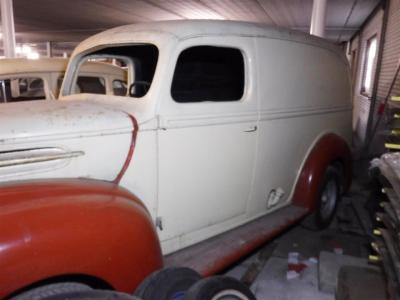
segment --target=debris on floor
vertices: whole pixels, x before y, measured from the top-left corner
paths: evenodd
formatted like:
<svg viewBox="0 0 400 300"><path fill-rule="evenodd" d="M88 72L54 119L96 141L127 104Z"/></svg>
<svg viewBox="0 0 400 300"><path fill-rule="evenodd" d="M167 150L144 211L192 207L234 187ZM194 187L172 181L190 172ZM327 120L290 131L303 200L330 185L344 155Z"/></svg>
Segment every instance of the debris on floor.
<svg viewBox="0 0 400 300"><path fill-rule="evenodd" d="M354 266L361 267L365 269L372 269L376 271L380 271L377 267L373 265L369 265L367 258L363 258L346 255L338 254L325 251L320 252L319 275L319 289L324 292L331 293L335 293L336 288L337 284L338 276L340 269L345 266Z"/></svg>
<svg viewBox="0 0 400 300"><path fill-rule="evenodd" d="M386 299L385 288L386 284L382 272L378 269L374 269L356 266L345 266L340 269L338 276L338 281L336 295L336 300L369 300ZM364 288L368 286L368 289Z"/></svg>
<svg viewBox="0 0 400 300"><path fill-rule="evenodd" d="M340 271L343 266L349 266L368 269L371 276L366 279L367 282L380 271L377 267L368 265L368 256L371 250L370 245L370 237L369 232L371 225L364 220L368 217L368 212L363 211L366 201L366 196L357 191L352 191L338 210L338 216L330 227L321 231L313 231L298 225L287 231L279 236L257 252L227 272L226 275L233 276L249 286L257 298L263 300L334 300L338 284ZM346 278L353 278L349 274ZM359 200L359 203L352 203Z"/></svg>
<svg viewBox="0 0 400 300"><path fill-rule="evenodd" d="M287 271L287 260L279 257L272 257L267 263L265 267L251 287L251 288L257 299L268 300L310 300L314 299L325 300L331 300L335 299L334 295L321 292L318 289L318 268L317 264L313 264L303 269L301 273L293 272L296 274L294 278L288 278L288 274L292 274Z"/></svg>

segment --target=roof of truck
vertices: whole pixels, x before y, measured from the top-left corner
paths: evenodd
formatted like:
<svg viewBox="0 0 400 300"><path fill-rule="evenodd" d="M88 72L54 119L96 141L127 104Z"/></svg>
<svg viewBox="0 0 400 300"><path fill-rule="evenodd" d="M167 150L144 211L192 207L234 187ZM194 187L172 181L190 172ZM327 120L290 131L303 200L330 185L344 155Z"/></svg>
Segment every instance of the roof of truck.
<svg viewBox="0 0 400 300"><path fill-rule="evenodd" d="M7 59L0 59L0 76L4 75L25 73L48 72L57 72L62 73L66 70L68 63L68 59L62 58L41 58L37 59L17 58L9 58ZM110 74L119 75L123 76L124 72L122 68L107 63L95 62L90 62L84 64L82 71L89 73L97 73L101 74L103 73Z"/></svg>
<svg viewBox="0 0 400 300"><path fill-rule="evenodd" d="M279 27L270 26L259 23L254 23L238 21L216 20L175 20L171 21L167 21L140 23L130 25L126 25L110 29L90 37L79 44L74 53L78 53L99 45L123 43L130 43L137 33L150 33L152 37L155 34L174 37L178 39L185 39L198 36L224 36L228 35L239 36L265 37L269 38L287 40L305 43L330 49L336 52L341 52L341 49L336 45L325 39L310 35L306 33Z"/></svg>

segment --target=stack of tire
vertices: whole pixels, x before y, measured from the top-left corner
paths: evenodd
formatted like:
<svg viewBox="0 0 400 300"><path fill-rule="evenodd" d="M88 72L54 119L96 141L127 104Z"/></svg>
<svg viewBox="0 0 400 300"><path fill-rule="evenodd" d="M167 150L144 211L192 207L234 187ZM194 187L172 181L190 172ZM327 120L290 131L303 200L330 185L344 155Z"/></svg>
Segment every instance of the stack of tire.
<svg viewBox="0 0 400 300"><path fill-rule="evenodd" d="M139 286L133 295L107 290L96 290L86 285L79 283L56 283L39 287L18 295L9 300L91 300L95 299L106 300L208 300L217 300L221 299L242 300L254 300L256 299L248 287L239 281L233 278L225 276L214 276L203 278L196 272L193 269L177 267L178 268L165 268L149 275Z"/></svg>

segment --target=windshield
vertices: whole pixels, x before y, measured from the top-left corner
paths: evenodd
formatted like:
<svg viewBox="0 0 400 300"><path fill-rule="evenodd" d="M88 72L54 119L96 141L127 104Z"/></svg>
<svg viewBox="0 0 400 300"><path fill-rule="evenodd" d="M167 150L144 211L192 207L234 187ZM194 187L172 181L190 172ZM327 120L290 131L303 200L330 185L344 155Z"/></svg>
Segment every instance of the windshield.
<svg viewBox="0 0 400 300"><path fill-rule="evenodd" d="M110 78L110 87L115 90L116 83L124 83L125 89L120 88L117 93L115 92L111 94L129 97L142 97L146 95L150 88L152 83L157 64L159 51L156 46L149 44L142 44L140 45L126 45L109 47L96 51L90 53L84 56L79 68L76 78L88 72L103 74L107 74L106 78ZM69 92L72 94L77 93L76 89ZM79 84L79 82L75 82L74 85ZM90 90L85 92L91 93ZM130 75L128 77L126 73Z"/></svg>

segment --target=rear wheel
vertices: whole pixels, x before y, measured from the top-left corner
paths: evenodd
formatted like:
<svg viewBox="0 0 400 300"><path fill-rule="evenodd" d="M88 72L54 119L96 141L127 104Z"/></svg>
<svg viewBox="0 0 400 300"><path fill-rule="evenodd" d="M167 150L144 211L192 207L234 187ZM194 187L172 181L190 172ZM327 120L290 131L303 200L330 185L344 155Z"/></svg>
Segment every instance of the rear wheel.
<svg viewBox="0 0 400 300"><path fill-rule="evenodd" d="M326 170L322 178L321 182L319 186L317 202L315 211L310 215L303 220L302 225L308 229L317 230L323 229L327 227L331 222L335 214L338 203L341 197L341 184L339 171L333 166L329 166Z"/></svg>
<svg viewBox="0 0 400 300"><path fill-rule="evenodd" d="M200 275L192 269L180 267L172 267L160 270L153 273L144 280L139 286L135 292L134 295L144 300L151 300L155 299L160 300L182 300L187 290L194 284L201 279Z"/></svg>
<svg viewBox="0 0 400 300"><path fill-rule="evenodd" d="M200 280L189 289L184 296L184 300L206 300L204 299L213 300L257 300L253 294L248 287L239 281L233 278L224 276L213 276Z"/></svg>

